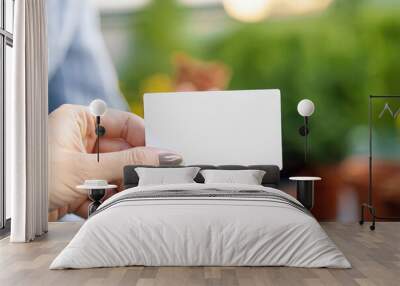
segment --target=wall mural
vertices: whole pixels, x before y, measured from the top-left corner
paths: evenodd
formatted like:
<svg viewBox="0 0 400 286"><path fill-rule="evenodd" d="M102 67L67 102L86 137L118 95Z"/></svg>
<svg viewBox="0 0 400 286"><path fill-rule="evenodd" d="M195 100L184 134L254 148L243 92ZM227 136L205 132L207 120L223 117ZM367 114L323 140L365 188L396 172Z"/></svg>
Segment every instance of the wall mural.
<svg viewBox="0 0 400 286"><path fill-rule="evenodd" d="M339 219L343 221L359 221L360 204L368 199L368 94L396 94L399 90L400 67L398 53L400 49L400 4L392 1L313 1L320 3L300 11L290 7L269 7L269 12L248 21L226 10L226 4L195 6L172 0L149 1L144 5L113 9L103 8L98 11L91 5L97 1L55 1L48 1L49 65L49 111L50 177L50 220L57 220L67 215L86 218L90 200L85 189L78 189L86 180L101 179L118 188L107 191L106 198L120 190L122 176L121 168L130 158L137 162L155 164L161 162L178 163L182 158L172 150L144 148L143 93L150 92L268 89L279 88L282 94L283 154L282 188L293 195L296 185L287 178L298 175L311 175L323 178L316 183L315 204L312 212L319 219ZM400 164L397 156L400 125L400 108L399 103L385 100L374 115L382 120L373 131L379 134L374 151L375 157L377 191L374 192L381 215L400 215L400 193L397 180ZM304 163L304 138L297 133L304 120L296 111L298 102L305 98L312 100L317 108L310 123L308 163ZM101 118L101 124L106 130L99 147L100 159L97 163L96 118L87 107L97 97L106 103L107 111Z"/></svg>

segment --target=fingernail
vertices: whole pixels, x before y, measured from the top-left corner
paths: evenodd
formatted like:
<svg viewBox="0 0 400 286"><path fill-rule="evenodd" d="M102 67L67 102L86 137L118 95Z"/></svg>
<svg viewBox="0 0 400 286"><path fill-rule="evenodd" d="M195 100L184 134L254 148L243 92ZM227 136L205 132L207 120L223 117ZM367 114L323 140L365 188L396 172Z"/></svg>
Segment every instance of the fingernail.
<svg viewBox="0 0 400 286"><path fill-rule="evenodd" d="M159 154L159 164L162 165L179 165L182 161L182 157L179 155L175 153L169 152L164 152Z"/></svg>

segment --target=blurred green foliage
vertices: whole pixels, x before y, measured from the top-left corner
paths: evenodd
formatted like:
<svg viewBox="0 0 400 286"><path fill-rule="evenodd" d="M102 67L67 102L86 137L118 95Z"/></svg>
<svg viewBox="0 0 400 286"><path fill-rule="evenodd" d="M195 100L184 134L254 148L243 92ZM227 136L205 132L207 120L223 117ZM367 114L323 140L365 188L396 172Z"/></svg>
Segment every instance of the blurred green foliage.
<svg viewBox="0 0 400 286"><path fill-rule="evenodd" d="M318 163L337 162L348 153L348 138L354 128L367 124L368 94L398 94L400 89L400 7L394 2L336 0L327 11L319 14L280 19L271 19L255 24L245 24L237 22L226 17L224 31L207 35L196 35L192 26L188 25L190 18L197 12L183 8L172 0L155 1L142 11L133 15L131 24L132 38L132 52L120 76L122 90L130 102L141 103L140 85L143 80L155 73L173 74L171 59L175 52L182 51L201 59L210 60L220 60L229 66L234 74L229 89L254 89L279 88L282 93L282 105L284 152L286 167L302 161L303 151L303 140L298 134L297 128L302 124L302 119L297 113L296 107L299 100L309 98L315 102L316 111L311 120L311 156L313 161ZM359 142L366 142L369 138L360 135ZM205 16L204 25L212 25Z"/></svg>
<svg viewBox="0 0 400 286"><path fill-rule="evenodd" d="M170 74L173 73L171 56L177 51L186 50L185 45L185 34L182 26L185 20L185 9L174 0L163 0L161 1L153 1L142 11L133 15L129 24L130 26L131 38L130 36L132 50L120 77L124 94L131 101L137 101L142 96L137 92L140 92L141 84L146 78L156 73L166 73Z"/></svg>

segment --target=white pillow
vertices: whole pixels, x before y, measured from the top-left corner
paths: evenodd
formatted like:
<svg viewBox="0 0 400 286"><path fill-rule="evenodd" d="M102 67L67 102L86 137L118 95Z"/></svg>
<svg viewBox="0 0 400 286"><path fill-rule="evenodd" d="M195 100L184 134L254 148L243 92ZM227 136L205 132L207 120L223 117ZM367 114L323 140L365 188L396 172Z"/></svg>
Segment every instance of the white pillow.
<svg viewBox="0 0 400 286"><path fill-rule="evenodd" d="M261 185L264 176L266 172L261 170L215 170L212 169L208 170L203 170L200 172L204 178L206 184L211 183L229 183L240 184L257 185Z"/></svg>
<svg viewBox="0 0 400 286"><path fill-rule="evenodd" d="M195 183L194 179L198 173L200 169L199 167L170 168L156 168L137 167L135 170L139 177L139 186L154 185L174 184Z"/></svg>

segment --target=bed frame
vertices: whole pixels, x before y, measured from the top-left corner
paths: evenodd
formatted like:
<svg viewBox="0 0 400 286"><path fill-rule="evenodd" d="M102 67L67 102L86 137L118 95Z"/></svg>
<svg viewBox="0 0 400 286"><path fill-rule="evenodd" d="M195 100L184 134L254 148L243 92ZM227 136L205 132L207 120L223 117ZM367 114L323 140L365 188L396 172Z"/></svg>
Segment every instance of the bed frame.
<svg viewBox="0 0 400 286"><path fill-rule="evenodd" d="M250 169L255 170L262 170L266 172L263 178L262 183L263 186L270 187L278 188L280 180L280 170L278 166L272 165L252 165L248 166L236 165L222 165L218 166L210 165L190 165L190 167L198 167L202 170L207 169L232 170L246 170ZM141 165L128 165L124 167L123 189L126 189L138 186L139 179L138 175L135 170L136 167L159 168L155 166ZM204 179L202 175L198 173L194 180L198 183L204 183ZM187 166L159 166L165 168L181 168Z"/></svg>

